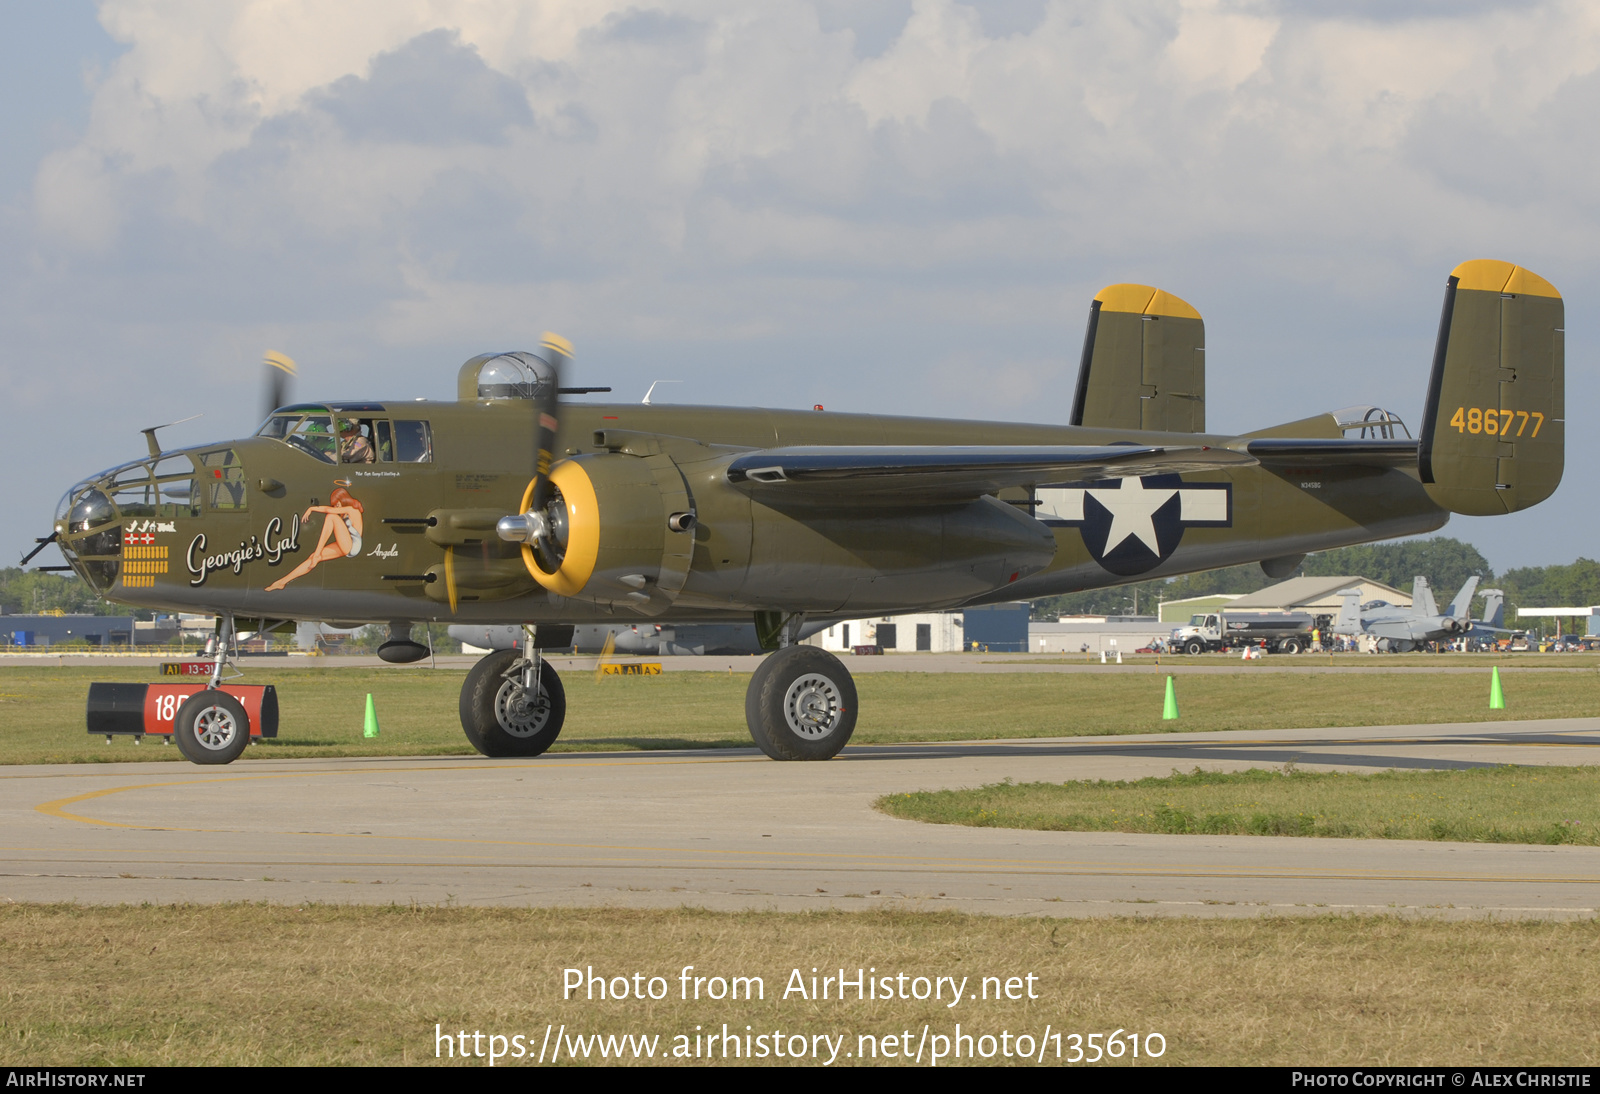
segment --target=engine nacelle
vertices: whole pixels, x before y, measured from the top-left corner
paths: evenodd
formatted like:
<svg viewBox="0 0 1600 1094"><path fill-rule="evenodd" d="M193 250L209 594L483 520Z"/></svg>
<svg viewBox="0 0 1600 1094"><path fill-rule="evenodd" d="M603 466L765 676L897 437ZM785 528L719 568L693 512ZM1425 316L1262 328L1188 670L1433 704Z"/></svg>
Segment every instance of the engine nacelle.
<svg viewBox="0 0 1600 1094"><path fill-rule="evenodd" d="M643 447L639 455L623 451L580 454L557 463L549 473L554 502L543 511L552 533L541 543L524 543L521 552L528 574L553 594L655 617L673 606L723 611L733 604L748 610L873 613L926 604L955 605L1000 589L1049 565L1057 548L1051 530L1014 506L991 497L950 505L800 505L799 509L776 508L726 482L727 456L692 454L681 466L673 456ZM533 500L531 483L521 503L525 513Z"/></svg>
<svg viewBox="0 0 1600 1094"><path fill-rule="evenodd" d="M561 596L628 607L647 615L659 614L671 605L687 576L693 545L691 506L683 477L669 456L660 455L641 457L616 453L579 454L554 465L549 478L560 506L552 515L565 526L556 528L556 540L563 548L554 571L544 569L532 545L524 544L521 551L528 571L544 588ZM531 502L531 483L522 503L525 512Z"/></svg>

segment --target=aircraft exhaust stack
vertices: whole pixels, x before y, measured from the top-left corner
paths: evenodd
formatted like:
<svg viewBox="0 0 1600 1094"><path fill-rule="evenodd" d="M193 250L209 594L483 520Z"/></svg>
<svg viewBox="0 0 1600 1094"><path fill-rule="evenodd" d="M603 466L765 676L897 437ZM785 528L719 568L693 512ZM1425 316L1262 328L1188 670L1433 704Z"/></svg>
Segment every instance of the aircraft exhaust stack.
<svg viewBox="0 0 1600 1094"><path fill-rule="evenodd" d="M1542 501L1556 489L1564 469L1564 312L1561 294L1545 279L1509 262L1473 259L1458 266L1449 276L1419 442L1418 470L1429 496L1444 509L1465 515L1494 515L1521 510Z"/></svg>

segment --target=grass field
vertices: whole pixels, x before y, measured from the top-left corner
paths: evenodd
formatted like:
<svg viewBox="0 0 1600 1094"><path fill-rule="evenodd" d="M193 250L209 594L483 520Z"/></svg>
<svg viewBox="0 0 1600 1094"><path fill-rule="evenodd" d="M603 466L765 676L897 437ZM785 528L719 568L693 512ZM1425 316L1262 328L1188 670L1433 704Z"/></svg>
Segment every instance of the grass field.
<svg viewBox="0 0 1600 1094"><path fill-rule="evenodd" d="M856 677L861 709L855 744L1185 731L1232 730L1587 716L1600 713L1600 672L1545 672L1502 668L1508 710L1489 711L1487 677L1427 673L1225 673L1178 677L1179 720L1161 720L1163 677L1144 674L861 673ZM471 752L459 727L458 694L464 671L420 668L258 668L252 667L248 682L277 684L282 711L279 739L249 749L245 757L460 754ZM748 674L675 672L649 677L609 677L597 683L589 671L564 674L569 716L556 750L748 747L743 711ZM0 763L177 760L177 749L120 738L110 745L86 733L83 710L90 681L158 679L149 666L56 668L0 664ZM383 732L377 740L362 739L364 699L373 693Z"/></svg>
<svg viewBox="0 0 1600 1094"><path fill-rule="evenodd" d="M222 906L81 907L0 906L0 970L7 1004L0 1018L0 1055L16 1065L417 1064L436 1062L436 1030L468 1033L468 1048L488 1053L488 1034L522 1035L525 1052L535 1057L549 1026L582 1039L598 1033L656 1036L656 1062L705 1031L806 1036L834 1037L840 1065L857 1063L867 1035L881 1062L904 1066L926 1028L934 1036L1028 1035L1037 1045L1047 1028L1072 1034L1161 1034L1165 1054L1137 1064L1593 1065L1600 1060L1600 1034L1592 1018L1599 1001L1600 924L1411 920L1376 917L1047 921L901 912L792 914L671 911ZM782 998L793 972L834 974L840 968L888 975L965 977L974 995L985 977L1018 978L1020 999L888 1000ZM592 967L596 975L662 977L662 1001L563 999L563 969ZM687 964L700 976L761 976L765 999L682 1001L680 971ZM588 1063L604 1062L591 1041Z"/></svg>
<svg viewBox="0 0 1600 1094"><path fill-rule="evenodd" d="M1540 844L1600 844L1600 767L1538 767L1366 773L1255 770L1233 773L1203 772L1129 781L1077 781L1065 783L994 784L975 789L892 794L879 799L876 806L894 816L933 823L1065 831L1284 835L1317 837L1411 839Z"/></svg>

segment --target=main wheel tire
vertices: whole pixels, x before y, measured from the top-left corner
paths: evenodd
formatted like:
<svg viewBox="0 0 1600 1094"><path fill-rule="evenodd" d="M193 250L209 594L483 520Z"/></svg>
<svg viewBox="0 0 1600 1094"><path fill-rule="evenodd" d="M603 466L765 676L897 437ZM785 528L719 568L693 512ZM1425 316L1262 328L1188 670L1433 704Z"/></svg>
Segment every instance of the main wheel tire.
<svg viewBox="0 0 1600 1094"><path fill-rule="evenodd" d="M548 750L558 737L565 719L565 693L556 670L546 661L541 661L537 694L529 698L520 680L521 672L512 670L523 658L519 650L501 650L483 657L468 673L460 695L460 717L466 737L479 752L489 757L536 756Z"/></svg>
<svg viewBox="0 0 1600 1094"><path fill-rule="evenodd" d="M1205 651L1205 644L1199 640L1191 640L1183 647L1183 651L1187 654L1192 655L1199 655Z"/></svg>
<svg viewBox="0 0 1600 1094"><path fill-rule="evenodd" d="M774 760L827 760L844 748L854 730L857 714L857 695L851 675L839 659L819 648L810 646L790 646L772 653L754 673L746 697L747 724L755 744Z"/></svg>
<svg viewBox="0 0 1600 1094"><path fill-rule="evenodd" d="M249 718L241 703L234 697L220 690L208 688L192 695L180 705L173 722L173 737L182 755L191 762L204 765L225 765L238 758L248 745L250 734Z"/></svg>

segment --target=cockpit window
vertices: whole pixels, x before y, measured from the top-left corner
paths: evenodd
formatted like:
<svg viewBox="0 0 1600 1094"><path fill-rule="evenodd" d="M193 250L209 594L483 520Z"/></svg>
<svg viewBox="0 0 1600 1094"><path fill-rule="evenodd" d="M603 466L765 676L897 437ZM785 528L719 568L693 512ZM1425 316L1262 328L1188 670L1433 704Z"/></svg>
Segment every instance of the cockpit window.
<svg viewBox="0 0 1600 1094"><path fill-rule="evenodd" d="M336 463L336 440L333 430L333 416L326 414L310 414L296 423L285 439L292 446L328 463Z"/></svg>
<svg viewBox="0 0 1600 1094"><path fill-rule="evenodd" d="M280 410L267 419L257 432L256 436L279 440L328 463L358 464L432 461L431 430L428 421L392 421L383 416L386 408L377 404L336 404L331 407L303 405Z"/></svg>
<svg viewBox="0 0 1600 1094"><path fill-rule="evenodd" d="M257 436L273 439L283 440L300 420L302 416L297 413L278 413L268 418L258 431Z"/></svg>
<svg viewBox="0 0 1600 1094"><path fill-rule="evenodd" d="M224 449L205 453L200 457L204 478L209 488L208 499L209 507L214 510L236 510L248 508L244 473L236 452L232 449Z"/></svg>
<svg viewBox="0 0 1600 1094"><path fill-rule="evenodd" d="M283 441L303 452L327 463L338 463L338 441L332 414L326 406L304 404L281 409L270 416L257 431L257 436Z"/></svg>

